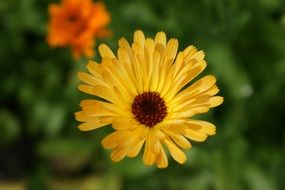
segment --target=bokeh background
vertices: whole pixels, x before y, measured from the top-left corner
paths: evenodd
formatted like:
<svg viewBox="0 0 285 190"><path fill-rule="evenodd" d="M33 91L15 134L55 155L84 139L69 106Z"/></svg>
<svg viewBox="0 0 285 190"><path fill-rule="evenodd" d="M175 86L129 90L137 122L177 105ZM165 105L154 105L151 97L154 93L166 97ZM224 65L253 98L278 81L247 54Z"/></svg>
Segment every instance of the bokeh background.
<svg viewBox="0 0 285 190"><path fill-rule="evenodd" d="M125 159L119 163L112 163L109 158L109 151L102 149L100 140L110 131L105 128L83 133L79 131L73 113L79 110L79 101L89 96L77 91L76 86L79 82L76 76L77 71L84 71L88 59L73 60L69 49L51 49L46 42L46 36L48 19L47 6L58 0L0 0L0 164L0 190L42 189L63 190L124 190L143 189L182 190L258 190L285 189L285 0L203 0L199 1L189 0L164 1L160 0L106 0L105 3L113 19L109 27L114 34L109 38L97 40L97 44L106 43L115 50L119 38L124 36L130 41L135 30L142 29L146 35L153 37L159 31L164 30L169 37L178 37L181 50L192 43L206 52L207 68L203 74L213 74L217 76L220 94L226 98L224 104L201 117L217 125L217 134L203 143L194 143L193 148L187 151L188 160L186 164L180 165L171 160L168 168L163 170L144 166L140 156L135 159ZM98 55L94 60L100 60Z"/></svg>

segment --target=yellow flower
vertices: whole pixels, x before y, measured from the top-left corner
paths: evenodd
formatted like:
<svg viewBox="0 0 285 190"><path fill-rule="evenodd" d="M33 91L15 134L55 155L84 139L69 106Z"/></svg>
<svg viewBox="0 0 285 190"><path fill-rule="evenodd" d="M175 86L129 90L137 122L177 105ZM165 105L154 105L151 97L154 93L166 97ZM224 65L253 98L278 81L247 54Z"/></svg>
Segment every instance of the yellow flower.
<svg viewBox="0 0 285 190"><path fill-rule="evenodd" d="M178 48L178 39L171 39L167 41L165 33L159 32L154 39L148 38L146 40L142 31L135 31L134 40L132 46L123 38L119 40L119 47L116 57L106 44L99 45L99 51L102 58L101 64L91 61L87 64L87 68L90 74L82 72L78 73L78 78L86 84L79 85L79 89L83 92L103 98L106 101L93 99L83 100L80 105L83 110L76 113L76 119L83 123L79 125L79 130L86 131L96 129L111 124L115 131L103 139L102 144L106 149L112 149L111 158L115 163L126 157L133 157L137 156L144 144L143 162L147 165L155 164L160 168L168 167L168 159L165 151L166 147L174 159L181 164L186 161L186 157L182 149L190 149L191 145L188 139L200 142L205 141L208 136L215 134L215 126L208 122L190 118L195 115L207 112L211 108L220 105L223 101L223 97L215 96L219 90L214 76L210 75L204 77L187 87L186 85L206 68L203 51L199 51L191 45L177 54Z"/></svg>

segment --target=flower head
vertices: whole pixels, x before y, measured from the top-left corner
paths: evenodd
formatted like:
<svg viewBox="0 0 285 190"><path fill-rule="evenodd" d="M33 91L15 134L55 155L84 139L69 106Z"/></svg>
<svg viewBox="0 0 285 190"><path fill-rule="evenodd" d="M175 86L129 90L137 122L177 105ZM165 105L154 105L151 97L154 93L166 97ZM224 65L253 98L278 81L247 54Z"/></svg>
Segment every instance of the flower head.
<svg viewBox="0 0 285 190"><path fill-rule="evenodd" d="M168 167L168 159L165 151L166 147L174 159L181 164L186 161L186 157L182 149L191 149L191 144L188 139L200 142L205 141L208 136L215 134L215 126L208 122L190 118L195 115L207 112L210 108L218 106L223 102L223 97L215 96L219 90L217 86L215 77L211 75L206 76L187 86L191 81L205 69L204 51L199 51L192 45L177 54L178 48L178 39L171 39L167 41L165 33L159 32L154 39L148 38L146 40L142 31L136 31L134 35L134 41L131 46L124 38L120 39L117 57L105 44L99 45L99 51L102 58L101 64L90 61L87 66L89 73L78 72L78 78L86 84L79 85L79 89L83 92L103 98L106 101L91 99L81 101L82 110L75 114L77 120L83 122L78 128L83 131L88 131L112 124L114 131L103 139L102 143L105 148L112 149L111 158L115 163L126 157L136 157L144 145L143 162L147 165L155 164L160 168Z"/></svg>
<svg viewBox="0 0 285 190"><path fill-rule="evenodd" d="M51 47L66 47L68 46L72 48L73 57L78 58L82 54L88 57L92 57L94 54L92 48L94 45L94 37L103 37L109 34L109 30L105 29L106 25L110 22L110 15L106 10L104 4L99 2L93 3L92 0L61 0L61 4L50 4L49 9L50 19L48 27L48 33L47 40Z"/></svg>

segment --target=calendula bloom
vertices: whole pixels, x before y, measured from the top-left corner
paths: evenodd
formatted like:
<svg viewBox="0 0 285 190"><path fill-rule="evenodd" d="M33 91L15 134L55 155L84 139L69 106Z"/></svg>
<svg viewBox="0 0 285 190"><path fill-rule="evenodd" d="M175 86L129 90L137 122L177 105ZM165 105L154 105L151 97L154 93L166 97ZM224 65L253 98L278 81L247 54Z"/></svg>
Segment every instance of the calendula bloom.
<svg viewBox="0 0 285 190"><path fill-rule="evenodd" d="M95 43L94 41L94 37L103 37L107 36L110 32L105 28L110 21L110 16L105 7L103 3L99 2L93 3L92 0L62 0L60 4L51 4L49 7L50 20L48 26L48 33L47 40L51 47L71 47L73 56L77 58L82 54L88 57L92 57L94 54L93 47Z"/></svg>
<svg viewBox="0 0 285 190"><path fill-rule="evenodd" d="M86 84L79 85L79 89L85 93L100 97L105 100L89 99L81 101L82 110L76 113L76 119L83 123L79 125L79 129L83 131L93 130L111 124L114 131L103 139L102 143L105 148L112 149L111 158L115 163L126 157L136 157L144 145L143 162L147 165L155 164L160 168L168 167L168 159L164 148L167 148L174 159L181 164L186 161L186 157L182 149L190 149L191 145L188 139L200 142L205 141L208 136L215 134L215 126L208 122L190 118L195 115L207 112L210 108L218 106L223 102L223 97L215 96L219 90L217 86L215 77L211 75L205 76L188 86L186 85L205 69L204 51L199 51L191 45L177 54L178 48L178 39L171 39L167 41L165 33L159 32L154 39L148 38L146 40L142 31L136 31L134 35L134 41L131 46L124 38L119 40L119 47L116 57L106 44L99 45L99 51L102 58L101 64L91 61L86 65L90 74L82 72L78 73L78 78Z"/></svg>

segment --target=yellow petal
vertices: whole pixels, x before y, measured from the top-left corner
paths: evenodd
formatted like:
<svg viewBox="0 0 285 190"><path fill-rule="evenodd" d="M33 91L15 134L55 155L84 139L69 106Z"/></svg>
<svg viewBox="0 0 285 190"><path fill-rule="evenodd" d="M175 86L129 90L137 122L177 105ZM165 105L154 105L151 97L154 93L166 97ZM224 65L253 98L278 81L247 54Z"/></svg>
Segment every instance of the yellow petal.
<svg viewBox="0 0 285 190"><path fill-rule="evenodd" d="M170 130L164 130L171 138L174 142L182 148L184 149L188 149L191 148L191 145L189 141L182 135L178 133L175 133L169 129ZM177 127L179 127L178 125Z"/></svg>
<svg viewBox="0 0 285 190"><path fill-rule="evenodd" d="M195 129L197 130L204 133L208 135L214 135L216 133L216 129L215 125L212 124L212 123L204 121L191 119L191 120L186 121L186 124L193 125L197 125L201 127L199 129Z"/></svg>
<svg viewBox="0 0 285 190"><path fill-rule="evenodd" d="M77 75L80 80L92 86L99 85L104 85L102 86L106 85L106 83L99 79L94 77L94 76L91 75L83 72L79 72Z"/></svg>
<svg viewBox="0 0 285 190"><path fill-rule="evenodd" d="M198 64L196 64L193 68L191 65L187 65L185 66L177 73L172 82L173 89L167 94L165 98L171 100L170 104L179 104L179 102L180 98L175 96L179 91L193 79L204 70L206 66L206 62L204 61L203 61Z"/></svg>
<svg viewBox="0 0 285 190"><path fill-rule="evenodd" d="M206 91L211 88L211 87L215 85L216 81L216 80L215 76L211 75L207 75L196 82L187 89L185 90L189 91L190 95L193 91L193 90L197 91L196 93L200 94Z"/></svg>
<svg viewBox="0 0 285 190"><path fill-rule="evenodd" d="M195 52L192 56L191 54L191 57L189 53L185 58L185 62L189 62L194 65L195 64L203 60L205 56L205 53L204 52L200 50L201 51Z"/></svg>
<svg viewBox="0 0 285 190"><path fill-rule="evenodd" d="M160 55L156 50L153 54L152 67L153 71L153 75L151 76L150 85L150 90L152 91L156 91L158 83L159 83L159 70L160 64L159 66L160 59Z"/></svg>
<svg viewBox="0 0 285 190"><path fill-rule="evenodd" d="M137 89L134 83L134 76L131 71L127 70L126 66L122 65L124 64L122 63L117 60L113 60L111 61L107 59L104 59L108 62L110 61L112 65L113 66L108 67L108 69L107 70L102 72L102 76L104 80L104 81L108 81L108 84L111 86L116 86L124 93L135 95L137 94Z"/></svg>
<svg viewBox="0 0 285 190"><path fill-rule="evenodd" d="M174 113L169 114L169 118L172 119L186 119L195 115L208 112L210 107L207 105L205 106L199 106L191 107L187 107L182 110L176 111L178 112L172 112Z"/></svg>
<svg viewBox="0 0 285 190"><path fill-rule="evenodd" d="M210 103L210 107L216 107L222 104L224 100L224 98L220 96L213 96L215 97L211 97L209 101Z"/></svg>
<svg viewBox="0 0 285 190"><path fill-rule="evenodd" d="M130 148L127 154L128 157L133 157L137 156L137 155L141 149L146 139L148 134L149 129L148 128L147 128L143 126L139 126L134 130L132 135L136 137L136 138L133 142L131 146L130 144ZM148 129L147 131L146 129L147 129Z"/></svg>
<svg viewBox="0 0 285 190"><path fill-rule="evenodd" d="M113 133L110 134L103 139L102 142L103 147L107 149L111 149L115 148L118 144L118 133L113 132Z"/></svg>
<svg viewBox="0 0 285 190"><path fill-rule="evenodd" d="M172 67L173 71L173 76L176 76L178 72L182 69L184 60L184 56L183 52L179 52L175 61L175 62Z"/></svg>
<svg viewBox="0 0 285 190"><path fill-rule="evenodd" d="M117 54L118 54L118 58L119 62L127 66L128 65L130 65L131 60L130 56L125 48L119 48Z"/></svg>
<svg viewBox="0 0 285 190"><path fill-rule="evenodd" d="M223 97L218 96L210 97L214 95L219 91L215 84L216 80L214 76L209 75L205 77L204 77L193 84L189 87L182 91L171 100L168 104L173 108L171 112L177 112L177 114L172 114L172 117L180 117L178 118L186 117L190 117L196 114L207 112L209 108L218 106L218 105L222 104L223 100Z"/></svg>
<svg viewBox="0 0 285 190"><path fill-rule="evenodd" d="M149 85L148 79L148 75L146 67L148 67L145 64L144 55L136 54L134 57L137 64L138 68L135 69L138 69L141 76L140 82L141 82L142 89L144 92L146 88L147 90Z"/></svg>
<svg viewBox="0 0 285 190"><path fill-rule="evenodd" d="M201 94L205 94L203 93L206 92L214 86L215 86L216 80L215 76L209 75L207 76L206 76L197 81L187 88L179 93L176 98L179 99L188 99Z"/></svg>
<svg viewBox="0 0 285 190"><path fill-rule="evenodd" d="M81 84L82 85L78 85L78 89L83 92L88 94L95 95L96 95L94 92L94 87L89 85Z"/></svg>
<svg viewBox="0 0 285 190"><path fill-rule="evenodd" d="M76 120L82 122L88 122L93 121L98 119L93 117L87 116L81 111L78 112L76 112L75 115Z"/></svg>
<svg viewBox="0 0 285 190"><path fill-rule="evenodd" d="M99 105L95 106L97 107L83 107L83 108L82 112L87 116L93 117L104 116L118 116L117 114L109 111L105 109Z"/></svg>
<svg viewBox="0 0 285 190"><path fill-rule="evenodd" d="M143 91L143 79L142 75L143 76L142 72L140 68L140 64L138 60L137 55L134 55L133 64L134 75L135 75L137 83L136 85L139 93L142 93Z"/></svg>
<svg viewBox="0 0 285 190"><path fill-rule="evenodd" d="M115 58L115 56L111 49L106 45L105 44L101 44L99 47L99 52L101 56L102 57Z"/></svg>
<svg viewBox="0 0 285 190"><path fill-rule="evenodd" d="M104 126L110 124L113 118L108 118L108 117L103 120L104 119L97 119L93 121L88 122L80 124L78 127L81 131L88 131L96 129Z"/></svg>
<svg viewBox="0 0 285 190"><path fill-rule="evenodd" d="M143 156L143 161L145 165L153 165L154 161L155 163L156 156L151 150L150 145L151 141L150 143L149 135L148 137L145 144L145 148Z"/></svg>
<svg viewBox="0 0 285 190"><path fill-rule="evenodd" d="M112 88L116 87L119 91L120 92L123 94L125 94L124 99L130 99L131 94L129 90L129 88L125 87L125 84L121 83L118 78L115 77L110 74L112 73L106 72L104 71L102 74L103 79L109 82L109 83L111 87ZM120 99L121 99L121 97L117 97Z"/></svg>
<svg viewBox="0 0 285 190"><path fill-rule="evenodd" d="M117 139L118 143L118 146L122 147L124 146L128 146L130 144L135 140L136 136L133 136L131 131L129 130L125 130L127 131L116 131L115 133L119 134L118 135Z"/></svg>
<svg viewBox="0 0 285 190"><path fill-rule="evenodd" d="M83 109L88 108L101 107L107 110L112 111L113 111L114 108L112 107L114 107L113 104L105 102L99 101L100 100L88 99L84 99L86 100L82 100L80 103L80 107Z"/></svg>
<svg viewBox="0 0 285 190"><path fill-rule="evenodd" d="M112 161L117 162L121 161L126 155L128 150L128 147L117 147L113 149L111 153L111 157Z"/></svg>
<svg viewBox="0 0 285 190"><path fill-rule="evenodd" d="M114 95L114 93L112 89L105 88L104 86L98 86L100 85L93 87L93 91L94 95L98 96L113 103L118 103L118 104L122 102Z"/></svg>
<svg viewBox="0 0 285 190"><path fill-rule="evenodd" d="M178 40L173 38L169 40L166 46L166 52L168 56L168 59L172 59L173 59L173 61L176 56L178 48Z"/></svg>
<svg viewBox="0 0 285 190"><path fill-rule="evenodd" d="M150 132L149 136L150 138L149 137L150 142L149 145L150 143L150 147L151 151L155 154L158 154L160 150L159 147L159 141L155 134L154 130L151 129Z"/></svg>
<svg viewBox="0 0 285 190"><path fill-rule="evenodd" d="M194 141L201 142L205 141L207 138L207 134L203 133L204 132L197 131L190 129L186 129L185 132L184 136Z"/></svg>
<svg viewBox="0 0 285 190"><path fill-rule="evenodd" d="M135 83L136 85L136 79L135 74L133 70L133 62L134 60L133 55L128 52L128 51L132 51L125 48L119 48L118 53L118 59L120 60L114 60L115 67L122 79L124 79L124 83L128 84L127 87L132 88L136 89ZM128 86L128 85L132 85L130 86ZM132 90L134 89L129 89ZM130 48L129 46L128 48ZM136 93L136 90L135 91Z"/></svg>
<svg viewBox="0 0 285 190"><path fill-rule="evenodd" d="M132 51L130 45L126 39L125 38L121 38L118 42L120 48L122 48L126 49L130 57L131 55L132 57Z"/></svg>
<svg viewBox="0 0 285 190"><path fill-rule="evenodd" d="M87 68L90 73L95 77L99 79L102 79L100 75L101 72L100 71L99 64L93 61L89 61L87 65Z"/></svg>
<svg viewBox="0 0 285 190"><path fill-rule="evenodd" d="M136 42L142 47L144 47L145 39L145 37L142 31L141 30L137 30L136 32L135 30L134 37L134 42Z"/></svg>
<svg viewBox="0 0 285 190"><path fill-rule="evenodd" d="M105 148L113 148L113 146L123 147L128 146L133 143L137 136L133 136L131 131L125 130L127 131L116 131L112 133L103 139L102 144Z"/></svg>
<svg viewBox="0 0 285 190"><path fill-rule="evenodd" d="M166 154L161 144L161 142L159 147L160 149L159 153L156 158L156 164L158 167L159 168L166 168L168 165L168 159Z"/></svg>
<svg viewBox="0 0 285 190"><path fill-rule="evenodd" d="M166 137L165 133L160 130L160 129L156 127L154 128L153 129L153 134L157 140L158 139L160 141L164 139Z"/></svg>
<svg viewBox="0 0 285 190"><path fill-rule="evenodd" d="M183 151L180 150L182 149L180 149L169 139L165 139L164 142L168 148L172 157L174 158L174 160L181 164L182 164L186 161L186 157Z"/></svg>
<svg viewBox="0 0 285 190"><path fill-rule="evenodd" d="M79 116L83 117L84 115L86 118L90 117L88 118L104 117L111 116L109 117L118 116L116 113L114 113L102 108L103 107L98 106L96 107L84 107L82 111L77 113L76 115L80 118ZM80 115L78 114L80 113Z"/></svg>
<svg viewBox="0 0 285 190"><path fill-rule="evenodd" d="M187 65L179 72L178 73L176 77L175 82L180 77L185 74L187 74L186 75L185 79L177 84L177 89L176 87L177 92L179 91L186 85L202 72L206 67L207 65L206 61L202 61L192 67L192 66L187 67Z"/></svg>
<svg viewBox="0 0 285 190"><path fill-rule="evenodd" d="M200 95L194 98L196 99L190 99L186 101L182 104L181 104L179 109L178 105L173 111L175 110L177 112L183 112L188 110L192 110L196 109L200 107L206 107L210 108L215 107L223 103L223 97L219 96L216 96L210 97L207 95ZM197 113L199 113L198 111Z"/></svg>
<svg viewBox="0 0 285 190"><path fill-rule="evenodd" d="M151 76L153 76L153 62L154 46L154 41L152 39L148 38L145 42L145 59L144 63L145 67L144 67L146 75L146 79L145 83L148 84L144 86L144 90L147 91L151 90L149 88L149 87Z"/></svg>
<svg viewBox="0 0 285 190"><path fill-rule="evenodd" d="M137 140L139 141L135 141L137 142L131 146L130 147L130 148L127 154L128 157L136 157L139 153L144 143L144 141L142 140Z"/></svg>
<svg viewBox="0 0 285 190"><path fill-rule="evenodd" d="M185 56L186 59L187 57L187 60L191 58L197 51L197 48L192 45L189 46L183 50L183 52Z"/></svg>
<svg viewBox="0 0 285 190"><path fill-rule="evenodd" d="M161 44L162 46L166 46L166 39L167 41L166 36L164 32L158 32L155 37L155 43L157 44Z"/></svg>
<svg viewBox="0 0 285 190"><path fill-rule="evenodd" d="M147 136L148 137L150 129L149 127L146 127L143 125L138 126L140 127L141 131L140 132L139 139L142 140L146 140Z"/></svg>
<svg viewBox="0 0 285 190"><path fill-rule="evenodd" d="M117 130L126 130L131 128L136 124L133 121L133 119L120 117L115 117L112 122L112 127Z"/></svg>

